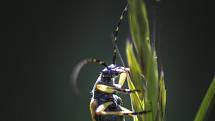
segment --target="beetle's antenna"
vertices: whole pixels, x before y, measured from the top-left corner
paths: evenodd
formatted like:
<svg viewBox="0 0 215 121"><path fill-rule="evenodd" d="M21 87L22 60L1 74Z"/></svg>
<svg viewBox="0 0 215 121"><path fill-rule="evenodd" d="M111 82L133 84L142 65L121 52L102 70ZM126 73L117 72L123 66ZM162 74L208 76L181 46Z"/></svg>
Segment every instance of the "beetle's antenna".
<svg viewBox="0 0 215 121"><path fill-rule="evenodd" d="M119 52L117 45L117 38L119 30L119 28L123 19L124 16L127 11L128 7L128 6L127 4L122 12L119 20L116 28L113 34L113 54L112 63L115 64L116 64L116 56L118 50ZM121 56L120 57L121 59Z"/></svg>
<svg viewBox="0 0 215 121"><path fill-rule="evenodd" d="M116 46L116 47L118 54L119 57L122 65L125 67L125 64L122 57L117 45Z"/></svg>
<svg viewBox="0 0 215 121"><path fill-rule="evenodd" d="M104 61L97 59L92 58L90 59L85 59L79 62L74 69L72 74L71 77L72 81L71 79L73 87L73 88L76 94L79 94L79 90L77 86L77 79L79 75L80 71L84 65L91 63L94 63L105 66L107 69L108 67L108 66Z"/></svg>

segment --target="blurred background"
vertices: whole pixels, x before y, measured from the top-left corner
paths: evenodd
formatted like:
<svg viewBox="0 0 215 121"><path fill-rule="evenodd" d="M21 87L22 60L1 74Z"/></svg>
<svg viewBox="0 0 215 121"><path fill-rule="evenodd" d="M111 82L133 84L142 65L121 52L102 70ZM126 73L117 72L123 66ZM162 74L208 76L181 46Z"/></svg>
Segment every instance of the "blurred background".
<svg viewBox="0 0 215 121"><path fill-rule="evenodd" d="M2 1L0 5L0 15L1 29L0 33L1 47L1 69L3 73L1 77L0 92L1 96L0 111L0 121L90 121L89 104L90 94L89 94L101 68L95 65L87 65L82 71L80 75L78 84L81 91L81 95L75 95L70 82L70 75L75 64L84 58L95 57L111 62L112 50L111 34L126 3L126 0L93 0L89 1L73 0L16 0L12 1ZM202 1L198 0L162 0L158 3L148 2L149 12L157 9L157 14L156 19L158 23L157 29L158 33L157 48L159 59L163 66L165 73L166 86L168 95L167 100L166 121L192 121L204 95L215 73L215 52L214 7L212 1L206 0ZM123 55L124 53L125 40L129 35L127 20L125 20L120 28L119 39L119 47ZM215 121L215 109L214 104L208 115L207 121Z"/></svg>

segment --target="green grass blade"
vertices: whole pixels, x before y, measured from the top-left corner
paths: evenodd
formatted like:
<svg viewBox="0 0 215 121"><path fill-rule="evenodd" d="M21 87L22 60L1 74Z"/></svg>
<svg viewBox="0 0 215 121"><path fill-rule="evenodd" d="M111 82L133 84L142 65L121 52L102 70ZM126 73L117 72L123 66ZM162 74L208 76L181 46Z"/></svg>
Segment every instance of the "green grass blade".
<svg viewBox="0 0 215 121"><path fill-rule="evenodd" d="M144 99L145 101L145 105L146 109L148 109L152 110L152 115L146 115L147 121L151 121L156 119L157 112L158 112L157 108L158 104L159 88L158 69L157 64L156 54L154 49L152 49L150 41L150 35L148 17L144 0L128 0L129 6L129 22L131 35L133 44L134 44L134 48L136 55L135 57L140 67L139 67L141 70L141 74L140 72L138 76L136 73L132 73L132 81L136 81L137 77L138 79L140 75L143 75L145 79L145 83L147 83L147 90L146 90ZM135 87L139 85L143 85L142 84L138 82L143 81L143 79L139 79L141 80L136 82L138 83L134 83ZM131 66L131 70L135 71L136 69L132 67ZM134 53L133 55L132 59L134 57Z"/></svg>
<svg viewBox="0 0 215 121"><path fill-rule="evenodd" d="M209 87L203 100L201 104L194 120L195 121L204 121L204 119L206 115L208 109L210 105L212 100L213 100L215 93L215 75Z"/></svg>
<svg viewBox="0 0 215 121"><path fill-rule="evenodd" d="M142 85L144 85L144 81L143 83L141 75L142 74L142 70L140 66L134 53L132 44L128 42L127 41L126 48L126 52L127 56L128 64L131 70L130 73L131 71L131 75L132 81L137 89L144 91L142 90L144 90ZM143 99L143 95L142 94L139 94L140 96L141 101Z"/></svg>
<svg viewBox="0 0 215 121"><path fill-rule="evenodd" d="M159 97L159 101L158 101L160 105L159 109L158 109L160 114L159 115L161 120L164 120L165 116L166 104L166 97L167 93L166 95L167 92L165 87L164 76L163 70L161 70L160 78L159 91L160 92Z"/></svg>
<svg viewBox="0 0 215 121"><path fill-rule="evenodd" d="M127 42L126 47L126 52L127 56L128 64L131 70L130 70L132 78L133 81L131 81L130 75L128 79L127 78L128 84L128 86L131 90L138 89L143 91L143 86L141 86L143 82L142 80L141 82L141 77L139 75L142 73L139 65L133 51L133 47L131 43ZM132 109L136 111L140 111L144 110L144 102L142 102L143 98L143 94L141 93L133 93L131 94L130 95L131 102L132 106ZM138 115L140 116L136 116L132 119L135 121L144 121L144 119L143 115Z"/></svg>

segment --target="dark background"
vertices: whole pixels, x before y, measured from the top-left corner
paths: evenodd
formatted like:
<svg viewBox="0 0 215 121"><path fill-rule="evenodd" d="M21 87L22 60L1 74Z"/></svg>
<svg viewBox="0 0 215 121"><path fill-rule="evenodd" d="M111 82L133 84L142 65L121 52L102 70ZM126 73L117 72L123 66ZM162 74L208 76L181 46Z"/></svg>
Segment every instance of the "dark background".
<svg viewBox="0 0 215 121"><path fill-rule="evenodd" d="M82 93L78 96L75 95L69 82L69 78L73 68L77 62L84 58L93 57L101 58L110 62L111 60L111 34L123 8L126 2L122 0L23 0L18 0L16 1L5 1L0 3L0 15L1 29L0 33L1 47L1 70L2 70L0 94L1 94L0 102L0 121L91 121L88 106L90 95L89 94L100 68L93 65L89 65L84 68L79 79L79 86ZM215 45L214 14L214 4L208 0L201 1L199 0L162 0L158 5L158 14L157 18L158 24L158 56L164 67L167 92L167 110L166 117L167 121L192 121L200 103L213 77L215 70L215 60L214 49ZM125 38L130 36L128 32L127 19L120 29L119 44L122 53L124 53ZM214 121L215 108L213 106L208 116L208 121ZM154 5L151 5L149 11L153 9Z"/></svg>

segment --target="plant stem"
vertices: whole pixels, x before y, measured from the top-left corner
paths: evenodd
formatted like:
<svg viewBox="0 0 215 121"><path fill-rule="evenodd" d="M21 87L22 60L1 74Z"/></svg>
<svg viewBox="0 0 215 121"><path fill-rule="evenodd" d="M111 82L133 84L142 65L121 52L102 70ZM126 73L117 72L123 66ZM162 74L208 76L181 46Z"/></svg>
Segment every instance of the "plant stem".
<svg viewBox="0 0 215 121"><path fill-rule="evenodd" d="M206 115L208 109L214 97L215 91L215 75L214 78L211 83L203 100L201 104L194 120L195 121L203 121Z"/></svg>

